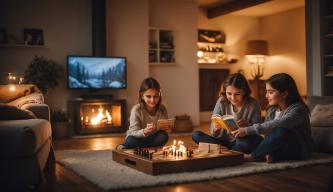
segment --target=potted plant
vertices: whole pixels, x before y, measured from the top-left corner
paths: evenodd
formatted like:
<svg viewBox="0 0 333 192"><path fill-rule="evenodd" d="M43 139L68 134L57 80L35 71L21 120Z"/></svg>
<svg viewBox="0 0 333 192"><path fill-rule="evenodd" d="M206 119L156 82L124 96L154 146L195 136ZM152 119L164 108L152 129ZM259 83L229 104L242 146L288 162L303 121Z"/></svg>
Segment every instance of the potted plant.
<svg viewBox="0 0 333 192"><path fill-rule="evenodd" d="M54 139L62 139L70 136L70 124L68 115L64 109L60 110L51 111L51 119L52 131L52 135Z"/></svg>
<svg viewBox="0 0 333 192"><path fill-rule="evenodd" d="M32 61L28 66L28 68L24 73L24 79L25 83L35 84L42 92L44 95L50 89L54 88L58 85L60 80L63 76L64 72L63 67L57 63L55 61L46 59L42 57L35 56Z"/></svg>

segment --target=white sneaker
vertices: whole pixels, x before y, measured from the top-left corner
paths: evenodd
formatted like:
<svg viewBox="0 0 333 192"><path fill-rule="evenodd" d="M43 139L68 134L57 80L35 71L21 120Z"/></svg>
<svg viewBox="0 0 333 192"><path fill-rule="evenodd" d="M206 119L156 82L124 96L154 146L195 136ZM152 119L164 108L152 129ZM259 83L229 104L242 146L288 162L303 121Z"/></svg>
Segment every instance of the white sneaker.
<svg viewBox="0 0 333 192"><path fill-rule="evenodd" d="M122 144L120 144L116 146L116 150L120 150L125 148L126 147Z"/></svg>

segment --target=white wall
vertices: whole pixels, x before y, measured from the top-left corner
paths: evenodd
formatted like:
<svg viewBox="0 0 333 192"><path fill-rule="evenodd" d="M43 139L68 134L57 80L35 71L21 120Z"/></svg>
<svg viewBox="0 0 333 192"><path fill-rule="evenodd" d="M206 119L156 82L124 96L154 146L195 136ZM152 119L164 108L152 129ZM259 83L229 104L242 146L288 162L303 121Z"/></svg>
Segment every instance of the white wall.
<svg viewBox="0 0 333 192"><path fill-rule="evenodd" d="M126 90L121 90L109 92L114 96L114 98L127 100L128 113L134 104L138 102L138 95L139 87L143 79L149 76L148 59L148 20L149 7L148 0L133 1L131 0L108 0L107 3L107 55L114 56L125 56L127 59L127 74L128 86Z"/></svg>
<svg viewBox="0 0 333 192"><path fill-rule="evenodd" d="M195 125L199 125L199 107L198 84L198 74L195 57L196 53L196 38L197 20L196 15L197 5L194 1L174 0L167 1L161 0L155 0L151 1L147 0L134 1L130 0L109 0L107 7L107 51L108 55L121 56L126 56L128 63L128 86L127 90L113 92L113 95L118 98L126 98L129 110L138 100L138 89L143 79L149 76L155 77L161 83L163 94L163 101L167 106L170 118L176 115L186 114L190 115ZM156 66L149 66L148 59L148 32L149 26L169 28L175 31L176 39L175 37L177 66L162 67Z"/></svg>
<svg viewBox="0 0 333 192"><path fill-rule="evenodd" d="M66 56L69 54L74 54L91 55L91 19L90 0L60 0L56 1L48 0L31 0L27 1L15 0L6 0L0 2L0 27L6 28L8 35L13 35L17 40L11 40L11 43L23 43L23 28L38 28L43 30L44 38L45 48L13 47L0 47L0 68L1 76L4 76L7 72L11 72L22 75L28 65L32 60L35 55L39 56L43 56L48 59L52 59L62 65L66 70ZM60 86L53 90L50 90L46 96L46 102L53 108L66 108L67 99L71 98L70 94L74 94L67 90L66 85L66 80L63 80Z"/></svg>
<svg viewBox="0 0 333 192"><path fill-rule="evenodd" d="M137 102L139 84L144 78L150 75L157 78L162 85L164 96L164 101L167 105L171 116L188 113L196 126L200 122L199 111L198 68L230 68L232 74L240 69L245 69L246 75L250 78L247 68L248 64L244 57L246 41L250 39L265 38L269 39L271 56L269 58L268 63L270 70L266 66L265 78L273 73L280 72L288 66L288 72L295 77L300 89L301 94L306 94L305 61L305 42L304 9L297 9L263 18L258 18L230 15L207 20L202 10L198 9L195 1L181 0L107 0L107 6L107 55L126 56L128 60L128 86L127 90L105 91L97 94L113 94L115 98L123 98L127 100L129 108ZM32 0L28 1L12 0L0 1L0 27L8 28L8 34L13 34L23 41L22 28L42 28L44 33L45 48L5 47L0 47L0 71L2 76L7 72L22 73L35 55L44 56L49 59L53 59L65 67L67 54L91 55L91 13L89 0L60 0L56 1L46 0ZM236 58L240 60L235 64L199 66L196 61L197 28L210 29L216 29L224 31L226 35L226 43L224 48L230 58ZM171 28L175 30L176 36L176 52L177 66L158 67L148 65L148 26ZM87 92L67 90L65 80L55 90L51 90L46 96L47 102L53 108L65 108L67 100Z"/></svg>
<svg viewBox="0 0 333 192"><path fill-rule="evenodd" d="M263 39L268 40L269 44L270 54L266 63L266 67L265 72L263 79L266 79L272 75L276 73L284 72L290 74L295 80L297 84L299 91L301 95L307 95L306 66L305 19L305 11L303 6L302 8L298 8L278 14L261 18L260 29L260 37Z"/></svg>
<svg viewBox="0 0 333 192"><path fill-rule="evenodd" d="M190 115L194 125L199 125L199 94L198 71L196 59L197 23L197 4L195 1L175 0L150 0L149 25L152 27L158 27L172 29L175 33L176 66L150 66L150 75L158 80L161 84L163 91L163 101L167 106L170 117L186 114Z"/></svg>
<svg viewBox="0 0 333 192"><path fill-rule="evenodd" d="M107 54L111 56L126 56L128 63L127 74L129 87L125 90L101 91L94 94L111 94L116 98L127 100L128 111L137 102L139 85L143 79L151 75L157 78L161 83L164 94L163 100L167 104L170 116L179 115L186 113L190 115L195 125L199 125L199 106L198 73L196 61L197 5L195 1L179 0L164 1L160 0L153 1L145 0L107 0ZM0 57L1 62L5 61L5 65L1 64L0 73L13 72L22 74L34 55L42 56L57 61L66 68L66 58L67 54L92 55L91 28L91 2L87 0L65 0L53 1L49 0L11 1L0 2L0 27L8 28L8 33L13 34L23 40L22 30L26 27L43 29L46 48L1 47ZM168 68L150 67L148 63L148 25L174 29L176 34L177 58L177 66ZM47 103L54 109L66 108L67 100L89 93L84 90L66 90L66 79L56 89L50 90L46 96Z"/></svg>

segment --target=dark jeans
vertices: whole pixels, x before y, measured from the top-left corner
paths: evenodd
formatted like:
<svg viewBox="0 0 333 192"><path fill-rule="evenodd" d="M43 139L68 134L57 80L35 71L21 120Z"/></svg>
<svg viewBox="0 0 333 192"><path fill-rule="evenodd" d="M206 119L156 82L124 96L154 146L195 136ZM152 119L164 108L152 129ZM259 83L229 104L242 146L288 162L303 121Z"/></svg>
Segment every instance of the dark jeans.
<svg viewBox="0 0 333 192"><path fill-rule="evenodd" d="M148 136L143 138L139 138L132 136L128 136L125 141L124 146L126 148L145 147L154 147L161 146L165 145L168 141L168 139L169 137L167 132L161 130Z"/></svg>
<svg viewBox="0 0 333 192"><path fill-rule="evenodd" d="M252 153L252 157L256 160L259 161L264 159L265 155L269 154L273 156L273 159L277 161L282 160L297 160L302 158L302 150L301 143L295 132L292 130L284 128L277 128L273 130L273 131L266 135L264 139L256 148Z"/></svg>
<svg viewBox="0 0 333 192"><path fill-rule="evenodd" d="M240 138L236 138L236 140L235 141L231 143L229 142L227 137L220 138L216 138L206 134L200 131L196 131L192 136L193 141L197 143L202 142L208 143L219 144L228 147L229 149L239 151L245 153L251 153L256 147L263 139L261 136L257 135L250 135Z"/></svg>

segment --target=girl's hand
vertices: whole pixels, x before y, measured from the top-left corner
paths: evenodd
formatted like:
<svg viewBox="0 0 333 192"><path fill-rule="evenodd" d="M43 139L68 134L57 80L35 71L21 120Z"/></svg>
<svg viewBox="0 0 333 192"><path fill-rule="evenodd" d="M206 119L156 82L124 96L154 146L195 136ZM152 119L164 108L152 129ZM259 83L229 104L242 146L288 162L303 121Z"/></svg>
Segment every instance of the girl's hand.
<svg viewBox="0 0 333 192"><path fill-rule="evenodd" d="M164 125L166 126L159 128L162 130L168 132L172 129L171 128L169 125Z"/></svg>
<svg viewBox="0 0 333 192"><path fill-rule="evenodd" d="M247 135L246 133L246 129L244 127L240 127L240 128L232 132L231 133L236 137L243 137Z"/></svg>
<svg viewBox="0 0 333 192"><path fill-rule="evenodd" d="M143 130L145 136L146 135L147 136L153 133L156 129L156 125L154 123L150 123L146 125L148 126Z"/></svg>
<svg viewBox="0 0 333 192"><path fill-rule="evenodd" d="M238 126L243 127L250 126L250 123L244 119L239 119L237 122Z"/></svg>
<svg viewBox="0 0 333 192"><path fill-rule="evenodd" d="M223 128L219 125L221 124L215 123L214 123L215 129L218 130L222 129Z"/></svg>

